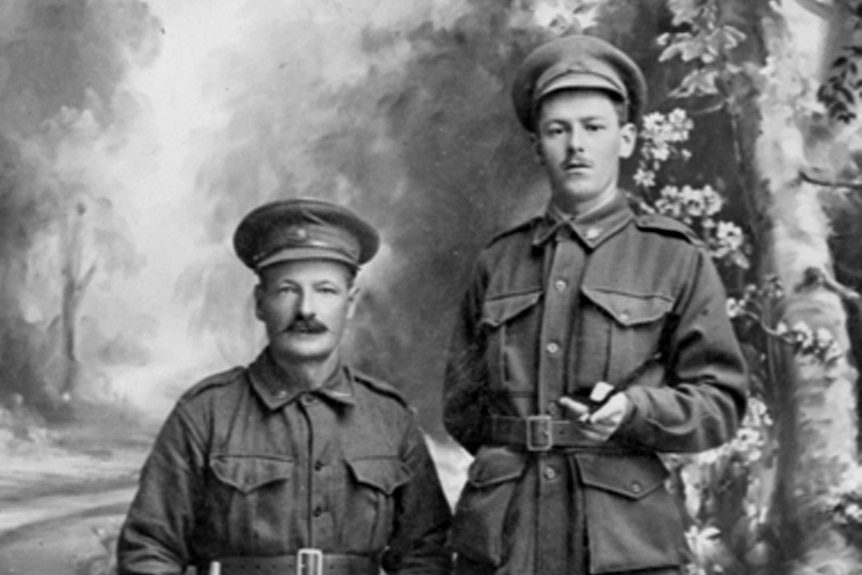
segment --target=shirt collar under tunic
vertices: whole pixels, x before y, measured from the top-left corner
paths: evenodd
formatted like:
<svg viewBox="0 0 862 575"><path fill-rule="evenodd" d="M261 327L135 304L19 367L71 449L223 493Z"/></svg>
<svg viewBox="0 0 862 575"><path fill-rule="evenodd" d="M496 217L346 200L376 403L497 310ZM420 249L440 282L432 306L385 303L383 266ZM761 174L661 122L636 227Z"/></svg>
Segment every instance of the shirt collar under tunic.
<svg viewBox="0 0 862 575"><path fill-rule="evenodd" d="M588 250L592 250L623 228L633 219L634 215L630 208L624 191L618 190L613 199L594 210L581 215L573 215L565 213L551 201L545 215L535 230L533 238L533 246L541 246L561 231L571 232Z"/></svg>
<svg viewBox="0 0 862 575"><path fill-rule="evenodd" d="M304 385L277 364L272 358L268 347L257 358L249 368L249 378L254 391L267 408L273 411L280 409L294 401L304 394L314 394L321 398L338 404L355 405L354 376L348 367L340 363L326 382L319 388L311 389Z"/></svg>

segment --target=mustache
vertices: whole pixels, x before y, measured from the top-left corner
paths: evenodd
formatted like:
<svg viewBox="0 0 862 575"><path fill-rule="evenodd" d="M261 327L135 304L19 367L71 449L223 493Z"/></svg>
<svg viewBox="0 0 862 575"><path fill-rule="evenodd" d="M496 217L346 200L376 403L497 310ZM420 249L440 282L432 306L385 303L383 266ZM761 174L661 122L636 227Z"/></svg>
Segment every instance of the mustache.
<svg viewBox="0 0 862 575"><path fill-rule="evenodd" d="M576 157L568 160L563 163L563 168L586 167L592 167L594 163L585 158L580 157Z"/></svg>
<svg viewBox="0 0 862 575"><path fill-rule="evenodd" d="M324 333L328 331L327 326L313 317L299 317L289 324L285 330L287 332L295 333L314 334Z"/></svg>

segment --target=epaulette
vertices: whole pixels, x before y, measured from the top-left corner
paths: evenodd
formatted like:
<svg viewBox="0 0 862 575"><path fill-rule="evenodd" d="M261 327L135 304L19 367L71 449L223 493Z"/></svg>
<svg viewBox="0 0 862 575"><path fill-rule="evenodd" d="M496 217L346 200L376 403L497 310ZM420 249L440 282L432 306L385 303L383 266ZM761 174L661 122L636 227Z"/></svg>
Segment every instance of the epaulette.
<svg viewBox="0 0 862 575"><path fill-rule="evenodd" d="M486 247L490 246L504 238L534 227L541 219L538 215L527 220L508 228L494 234L487 244Z"/></svg>
<svg viewBox="0 0 862 575"><path fill-rule="evenodd" d="M410 410L410 405L397 389L389 384L360 372L353 370L352 373L355 381L360 383L378 393L394 399L404 407Z"/></svg>
<svg viewBox="0 0 862 575"><path fill-rule="evenodd" d="M181 395L180 400L186 401L196 396L209 389L226 385L235 381L245 369L238 366L222 372L209 376L195 384Z"/></svg>
<svg viewBox="0 0 862 575"><path fill-rule="evenodd" d="M638 228L647 230L654 231L685 240L698 247L705 247L705 243L693 230L683 223L673 218L659 214L644 214L636 217L635 222Z"/></svg>

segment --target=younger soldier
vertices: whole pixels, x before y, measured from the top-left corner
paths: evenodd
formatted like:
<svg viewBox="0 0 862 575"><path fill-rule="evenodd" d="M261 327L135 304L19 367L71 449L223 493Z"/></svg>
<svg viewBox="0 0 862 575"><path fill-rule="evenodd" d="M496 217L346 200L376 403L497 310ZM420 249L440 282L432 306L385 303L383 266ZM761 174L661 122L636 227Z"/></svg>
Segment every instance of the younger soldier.
<svg viewBox="0 0 862 575"><path fill-rule="evenodd" d="M512 92L517 116L531 136L550 183L551 199L544 214L497 236L479 256L472 283L463 301L450 350L444 409L446 429L475 456L455 517L452 534L458 575L576 575L605 573L680 574L686 551L683 526L677 507L664 486L667 473L657 453L705 451L726 441L734 435L746 405L746 374L743 359L728 318L724 290L707 253L684 225L660 216L634 216L618 186L619 162L634 152L637 122L645 99L645 83L640 70L628 56L601 39L570 35L537 48L518 69Z"/></svg>

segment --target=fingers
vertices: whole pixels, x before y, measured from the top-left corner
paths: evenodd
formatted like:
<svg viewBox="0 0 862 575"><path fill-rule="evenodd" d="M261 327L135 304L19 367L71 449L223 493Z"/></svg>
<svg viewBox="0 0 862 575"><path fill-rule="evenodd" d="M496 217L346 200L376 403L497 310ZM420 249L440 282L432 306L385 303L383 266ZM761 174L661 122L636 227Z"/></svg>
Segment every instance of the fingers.
<svg viewBox="0 0 862 575"><path fill-rule="evenodd" d="M610 399L590 416L590 421L594 423L603 422L614 422L621 419L625 411L627 399L625 395L620 392L610 397Z"/></svg>
<svg viewBox="0 0 862 575"><path fill-rule="evenodd" d="M584 418L589 416L589 407L585 404L577 401L568 397L563 397L558 400L558 404L568 411L573 418L579 421Z"/></svg>
<svg viewBox="0 0 862 575"><path fill-rule="evenodd" d="M583 428L583 432L594 439L605 440L609 438L621 424L628 409L628 397L623 393L616 393L610 397L608 401L592 414L588 405L567 397L560 398L558 404L568 411L572 419L576 420Z"/></svg>

